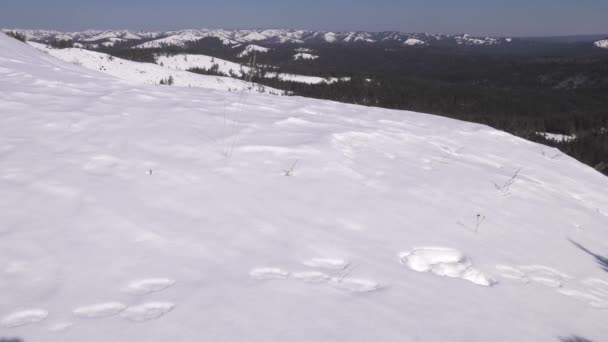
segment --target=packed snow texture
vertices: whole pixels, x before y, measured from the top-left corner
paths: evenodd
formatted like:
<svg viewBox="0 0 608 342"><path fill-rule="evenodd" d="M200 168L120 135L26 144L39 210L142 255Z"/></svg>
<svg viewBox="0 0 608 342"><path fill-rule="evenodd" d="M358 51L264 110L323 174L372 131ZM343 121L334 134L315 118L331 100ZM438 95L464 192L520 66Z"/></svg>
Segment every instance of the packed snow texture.
<svg viewBox="0 0 608 342"><path fill-rule="evenodd" d="M0 34L0 294L0 336L18 337L28 342L183 341L559 341L560 336L578 335L597 342L608 336L608 262L608 178L567 156L546 158L556 150L480 125L425 114L360 106L311 99L215 89L137 85L61 60ZM493 286L479 286L463 279L473 270L497 281ZM509 186L506 193L495 184Z"/></svg>

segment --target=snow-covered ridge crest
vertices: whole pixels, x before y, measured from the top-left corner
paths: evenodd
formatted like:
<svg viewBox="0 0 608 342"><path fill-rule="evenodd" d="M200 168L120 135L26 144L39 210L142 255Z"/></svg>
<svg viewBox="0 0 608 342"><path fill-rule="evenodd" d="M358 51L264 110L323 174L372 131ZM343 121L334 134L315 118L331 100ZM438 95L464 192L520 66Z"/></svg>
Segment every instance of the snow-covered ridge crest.
<svg viewBox="0 0 608 342"><path fill-rule="evenodd" d="M484 126L427 114L352 105L314 99L212 89L142 85L128 82L56 58L0 33L0 292L0 318L0 336L18 336L25 341L100 342L158 341L160 336L175 341L372 341L393 342L416 341L554 341L574 335L601 342L608 334L605 322L608 309L608 179L600 173L551 148Z"/></svg>
<svg viewBox="0 0 608 342"><path fill-rule="evenodd" d="M508 44L513 40L506 38L474 37L467 35L452 35L417 33L389 32L370 32L360 31L338 32L304 30L280 29L233 30L227 29L188 29L158 32L143 32L120 30L113 31L109 30L104 31L90 30L79 32L63 32L43 30L19 30L15 30L22 33L29 39L38 42L49 42L56 39L71 40L82 43L94 42L99 43L109 42L109 38L117 38L135 41L142 40L143 42L136 47L143 48L156 48L164 46L183 46L188 43L205 38L218 38L225 45L253 44L274 44L293 43L297 44L310 43L350 44L361 43L370 44L396 42L406 45L415 45L432 44L445 41L452 41L460 45L485 45Z"/></svg>

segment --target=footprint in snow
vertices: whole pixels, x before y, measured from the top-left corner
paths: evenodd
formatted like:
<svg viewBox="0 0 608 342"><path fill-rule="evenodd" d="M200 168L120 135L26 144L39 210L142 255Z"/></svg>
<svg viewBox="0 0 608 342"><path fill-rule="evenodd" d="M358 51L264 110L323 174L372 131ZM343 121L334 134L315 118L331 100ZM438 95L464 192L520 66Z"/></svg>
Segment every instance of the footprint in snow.
<svg viewBox="0 0 608 342"><path fill-rule="evenodd" d="M518 281L525 284L529 283L530 281L525 272L515 267L510 266L506 265L497 265L496 268L498 270L501 277L506 279Z"/></svg>
<svg viewBox="0 0 608 342"><path fill-rule="evenodd" d="M499 275L504 278L519 281L523 283L530 283L530 282L553 288L558 288L562 287L563 282L572 278L568 275L556 269L542 265L524 265L520 266L498 265L495 267L499 271Z"/></svg>
<svg viewBox="0 0 608 342"><path fill-rule="evenodd" d="M318 268L330 270L343 270L348 267L350 263L346 260L342 259L324 258L315 258L304 261L303 264L306 266L314 268Z"/></svg>
<svg viewBox="0 0 608 342"><path fill-rule="evenodd" d="M250 273L251 277L258 280L278 280L290 278L312 284L329 284L339 289L354 292L369 292L377 290L381 288L380 283L367 279L349 278L347 273L337 276L332 276L320 271L306 271L290 273L279 268L259 268L253 269ZM312 259L316 261L303 263L308 266L314 265L319 268L326 268L333 270L347 271L348 263L340 259Z"/></svg>
<svg viewBox="0 0 608 342"><path fill-rule="evenodd" d="M126 305L122 303L118 302L105 302L87 306L80 307L73 310L73 314L78 317L83 318L103 318L115 315L121 312L126 309Z"/></svg>
<svg viewBox="0 0 608 342"><path fill-rule="evenodd" d="M557 293L577 299L586 303L593 308L602 309L608 309L608 282L600 279L593 278L589 278L580 282L580 285L567 288L560 288Z"/></svg>
<svg viewBox="0 0 608 342"><path fill-rule="evenodd" d="M47 330L51 332L57 332L55 333L64 332L70 329L73 325L73 323L69 322L61 322L57 323L50 324L47 326Z"/></svg>
<svg viewBox="0 0 608 342"><path fill-rule="evenodd" d="M316 271L307 271L303 272L297 272L293 273L293 278L299 280L310 283L323 283L328 281L332 278L330 276L322 272Z"/></svg>
<svg viewBox="0 0 608 342"><path fill-rule="evenodd" d="M525 284L532 283L541 285L555 290L559 294L573 298L583 302L594 308L601 309L608 309L608 282L600 279L592 278L585 279L577 284L572 281L573 277L554 268L542 265L525 265L521 266L497 265L496 267L501 277L512 280L518 281Z"/></svg>
<svg viewBox="0 0 608 342"><path fill-rule="evenodd" d="M284 271L279 268L266 267L264 268L255 268L249 273L252 278L261 280L285 279L289 277L289 272Z"/></svg>
<svg viewBox="0 0 608 342"><path fill-rule="evenodd" d="M124 310L121 314L121 316L135 322L142 322L151 320L159 318L163 316L175 308L175 304L170 302L149 302L139 305L130 307Z"/></svg>
<svg viewBox="0 0 608 342"><path fill-rule="evenodd" d="M164 290L174 285L175 283L174 279L164 278L149 278L145 279L140 279L132 282L126 287L125 292L135 295L146 295L150 293L157 292Z"/></svg>
<svg viewBox="0 0 608 342"><path fill-rule="evenodd" d="M477 285L484 286L491 286L496 283L493 279L487 276L477 269L473 267L472 261L465 255L461 252L455 249L442 247L422 247L420 248L415 248L411 251L401 253L399 256L401 263L412 270L419 272L429 272L439 276L458 278L469 281Z"/></svg>
<svg viewBox="0 0 608 342"><path fill-rule="evenodd" d="M367 279L347 278L332 277L329 283L339 289L346 290L352 292L369 292L379 290L382 286L377 282Z"/></svg>
<svg viewBox="0 0 608 342"><path fill-rule="evenodd" d="M6 316L0 320L0 326L7 328L12 328L35 323L42 321L48 317L48 312L42 309L31 309L27 310L17 311Z"/></svg>

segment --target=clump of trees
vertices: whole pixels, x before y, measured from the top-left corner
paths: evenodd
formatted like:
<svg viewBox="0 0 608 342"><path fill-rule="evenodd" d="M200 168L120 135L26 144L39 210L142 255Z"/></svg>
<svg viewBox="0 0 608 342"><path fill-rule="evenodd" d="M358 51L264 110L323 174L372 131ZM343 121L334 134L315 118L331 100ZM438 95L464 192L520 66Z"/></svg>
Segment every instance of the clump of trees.
<svg viewBox="0 0 608 342"><path fill-rule="evenodd" d="M224 76L229 76L219 71L219 65L216 63L211 66L211 67L207 68L201 67L191 68L186 71L188 71L196 73L205 75Z"/></svg>
<svg viewBox="0 0 608 342"><path fill-rule="evenodd" d="M168 85L170 86L174 84L174 80L172 76L171 75L167 78L162 78L159 83L161 85Z"/></svg>
<svg viewBox="0 0 608 342"><path fill-rule="evenodd" d="M51 42L49 44L52 48L57 49L73 48L74 47L74 43L72 40L68 40L58 39L60 40L55 40Z"/></svg>
<svg viewBox="0 0 608 342"><path fill-rule="evenodd" d="M4 33L8 36L18 40L22 42L26 42L27 41L27 37L25 35L15 31L8 31Z"/></svg>

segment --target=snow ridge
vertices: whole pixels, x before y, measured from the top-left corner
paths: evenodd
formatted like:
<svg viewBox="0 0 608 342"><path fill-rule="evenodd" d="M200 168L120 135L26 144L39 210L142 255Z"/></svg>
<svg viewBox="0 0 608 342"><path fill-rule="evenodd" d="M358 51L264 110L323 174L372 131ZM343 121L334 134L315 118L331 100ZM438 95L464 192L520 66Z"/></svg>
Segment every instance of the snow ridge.
<svg viewBox="0 0 608 342"><path fill-rule="evenodd" d="M408 46L433 44L437 42L452 41L459 45L494 45L512 43L512 38L473 37L467 34L461 35L453 35L418 33L388 32L368 32L360 31L338 32L282 29L234 30L222 29L188 29L160 32L146 32L119 30L114 31L110 30L106 31L89 30L80 32L64 32L45 30L15 30L22 33L30 40L38 42L47 43L57 39L72 40L79 43L111 46L117 41L144 41L136 47L141 48L157 48L165 46L173 46L182 47L189 42L193 42L205 38L218 38L223 44L235 46L245 44L261 52L265 47L256 44L279 44L290 43L294 44L313 43L347 44L356 43L365 43L369 44L395 42Z"/></svg>

